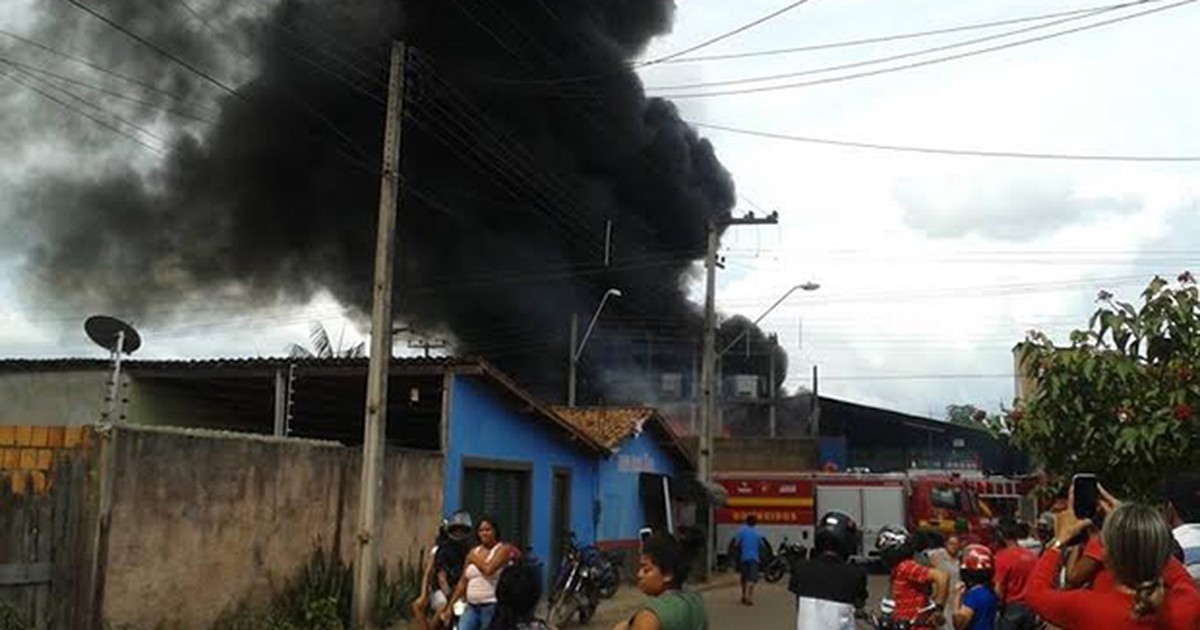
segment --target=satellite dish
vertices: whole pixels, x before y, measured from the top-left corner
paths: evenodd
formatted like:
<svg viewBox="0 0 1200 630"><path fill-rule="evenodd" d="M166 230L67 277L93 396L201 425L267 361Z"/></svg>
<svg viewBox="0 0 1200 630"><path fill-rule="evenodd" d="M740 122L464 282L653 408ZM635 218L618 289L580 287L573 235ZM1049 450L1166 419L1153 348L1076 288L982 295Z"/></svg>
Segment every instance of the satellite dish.
<svg viewBox="0 0 1200 630"><path fill-rule="evenodd" d="M116 414L118 409L122 355L131 354L140 348L141 344L140 336L132 326L116 318L103 315L95 315L85 320L84 329L89 338L98 345L110 351L112 357L113 367L106 394L104 409L101 416L103 422L110 422ZM124 420L123 412L119 419Z"/></svg>
<svg viewBox="0 0 1200 630"><path fill-rule="evenodd" d="M85 320L84 329L88 336L93 342L115 354L132 354L140 348L141 344L140 336L134 328L126 322L110 316L96 315Z"/></svg>

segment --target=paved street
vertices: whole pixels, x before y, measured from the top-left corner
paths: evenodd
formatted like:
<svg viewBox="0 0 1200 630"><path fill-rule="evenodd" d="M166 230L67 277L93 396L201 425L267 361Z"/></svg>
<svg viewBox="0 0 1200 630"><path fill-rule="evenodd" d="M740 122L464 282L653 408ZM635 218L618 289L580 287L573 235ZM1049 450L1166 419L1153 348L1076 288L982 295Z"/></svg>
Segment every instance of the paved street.
<svg viewBox="0 0 1200 630"><path fill-rule="evenodd" d="M761 584L756 595L756 606L746 607L739 604L740 594L739 588L726 586L704 592L712 630L790 630L795 628L793 597L787 591L784 584L776 585ZM613 601L602 604L596 618L586 627L590 629L606 629L626 618L637 608L637 596L631 593L623 593ZM886 589L884 576L871 576L869 587L872 598L871 606L875 608Z"/></svg>

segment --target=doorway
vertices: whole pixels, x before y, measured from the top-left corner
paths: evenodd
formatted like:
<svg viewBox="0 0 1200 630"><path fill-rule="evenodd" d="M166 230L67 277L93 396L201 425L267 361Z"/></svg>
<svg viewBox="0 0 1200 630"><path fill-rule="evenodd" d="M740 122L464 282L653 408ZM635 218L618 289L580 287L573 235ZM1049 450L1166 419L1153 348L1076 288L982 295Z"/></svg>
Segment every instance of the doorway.
<svg viewBox="0 0 1200 630"><path fill-rule="evenodd" d="M562 562L564 547L568 540L571 529L571 470L566 468L555 468L553 474L552 493L551 554L550 558L552 570L556 573Z"/></svg>

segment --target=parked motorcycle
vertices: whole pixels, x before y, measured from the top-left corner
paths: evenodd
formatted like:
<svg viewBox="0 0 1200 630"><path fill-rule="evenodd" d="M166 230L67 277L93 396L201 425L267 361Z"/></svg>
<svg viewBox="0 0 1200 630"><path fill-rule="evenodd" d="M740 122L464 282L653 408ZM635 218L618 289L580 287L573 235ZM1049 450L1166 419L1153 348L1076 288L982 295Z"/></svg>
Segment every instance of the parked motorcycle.
<svg viewBox="0 0 1200 630"><path fill-rule="evenodd" d="M856 625L864 630L922 630L943 627L945 621L941 614L941 609L932 603L919 612L915 620L911 621L901 621L892 618L893 601L885 599L881 603L881 612L859 611L856 615Z"/></svg>
<svg viewBox="0 0 1200 630"><path fill-rule="evenodd" d="M601 599L597 579L596 553L586 553L576 545L574 533L571 533L564 549L563 560L550 595L549 602L548 620L552 626L562 627L575 618L581 624L586 624L594 614Z"/></svg>
<svg viewBox="0 0 1200 630"><path fill-rule="evenodd" d="M624 560L620 554L606 552L589 547L585 549L585 553L594 553L595 557L591 561L596 565L596 575L597 591L601 599L609 599L615 595L619 587L621 579L621 570Z"/></svg>
<svg viewBox="0 0 1200 630"><path fill-rule="evenodd" d="M781 580L791 569L794 565L806 556L807 550L802 544L790 542L786 536L781 542L777 550L773 553L764 566L764 578L769 583L775 583Z"/></svg>

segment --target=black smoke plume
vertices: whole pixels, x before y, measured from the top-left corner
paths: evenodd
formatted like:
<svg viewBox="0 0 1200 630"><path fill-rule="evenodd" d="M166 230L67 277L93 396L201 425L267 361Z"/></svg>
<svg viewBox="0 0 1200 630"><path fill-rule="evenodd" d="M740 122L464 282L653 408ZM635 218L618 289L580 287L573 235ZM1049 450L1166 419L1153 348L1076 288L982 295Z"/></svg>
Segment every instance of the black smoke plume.
<svg viewBox="0 0 1200 630"><path fill-rule="evenodd" d="M162 166L149 172L108 161L89 170L39 175L25 186L17 213L33 286L57 303L140 315L143 322L167 317L182 298L199 295L223 296L215 304L231 311L306 300L322 288L363 314L369 307L388 55L392 39L408 43L396 305L397 319L424 333L451 336L458 352L485 355L537 391L558 397L564 389L569 313L579 313L584 325L608 287L625 294L608 305L583 364L585 376L599 374L602 362L638 340L650 339L644 370L687 370L699 338L700 318L685 289L703 251L707 223L729 216L734 203L734 185L708 142L682 121L671 102L646 97L630 63L652 38L669 31L675 6L671 0L289 0L250 8L225 0L80 0L226 85L235 94L147 49L66 2L42 2L34 38L67 44L95 61L175 95L138 90L144 104L105 103L169 135ZM190 112L210 123L164 116L162 106ZM754 329L751 339L761 357L762 334Z"/></svg>

